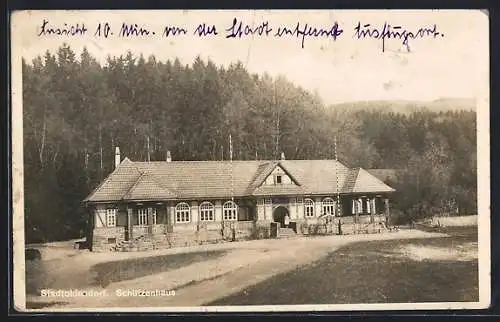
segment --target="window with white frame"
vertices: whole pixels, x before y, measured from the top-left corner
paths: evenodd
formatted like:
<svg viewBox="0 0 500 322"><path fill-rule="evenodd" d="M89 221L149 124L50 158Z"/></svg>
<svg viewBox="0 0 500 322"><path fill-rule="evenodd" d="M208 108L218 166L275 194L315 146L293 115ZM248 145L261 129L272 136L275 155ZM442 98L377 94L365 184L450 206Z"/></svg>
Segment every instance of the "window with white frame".
<svg viewBox="0 0 500 322"><path fill-rule="evenodd" d="M366 212L368 213L372 213L372 208L371 199L367 198L366 201Z"/></svg>
<svg viewBox="0 0 500 322"><path fill-rule="evenodd" d="M177 224L178 223L186 223L191 221L190 210L190 206L186 203L178 203L175 209L176 219Z"/></svg>
<svg viewBox="0 0 500 322"><path fill-rule="evenodd" d="M200 221L213 221L214 219L214 206L212 203L208 202L204 202L199 205L200 210Z"/></svg>
<svg viewBox="0 0 500 322"><path fill-rule="evenodd" d="M314 217L314 201L311 199L305 199L304 202L304 211L305 217Z"/></svg>
<svg viewBox="0 0 500 322"><path fill-rule="evenodd" d="M147 208L141 208L139 209L138 210L138 225L141 226L146 226L147 224Z"/></svg>
<svg viewBox="0 0 500 322"><path fill-rule="evenodd" d="M352 202L352 214L361 213L362 213L363 209L363 205L361 200L359 199L353 199Z"/></svg>
<svg viewBox="0 0 500 322"><path fill-rule="evenodd" d="M335 201L331 198L325 198L322 202L322 210L324 215L334 215L335 213Z"/></svg>
<svg viewBox="0 0 500 322"><path fill-rule="evenodd" d="M233 220L237 220L238 211L238 207L236 203L232 201L227 201L223 206L223 220L229 220L227 221Z"/></svg>
<svg viewBox="0 0 500 322"><path fill-rule="evenodd" d="M106 226L109 227L115 227L116 225L116 219L117 209L115 208L109 208L107 209L106 210Z"/></svg>

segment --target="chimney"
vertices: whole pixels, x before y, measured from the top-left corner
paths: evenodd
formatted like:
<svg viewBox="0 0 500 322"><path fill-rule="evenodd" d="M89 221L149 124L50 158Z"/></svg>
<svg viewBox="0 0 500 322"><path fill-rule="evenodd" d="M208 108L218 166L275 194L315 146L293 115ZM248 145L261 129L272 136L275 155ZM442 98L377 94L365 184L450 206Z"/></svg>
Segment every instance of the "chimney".
<svg viewBox="0 0 500 322"><path fill-rule="evenodd" d="M171 152L169 151L167 151L166 161L169 162L173 161L172 160L171 156Z"/></svg>
<svg viewBox="0 0 500 322"><path fill-rule="evenodd" d="M285 160L285 156L284 152L281 152L281 157L280 158L281 160Z"/></svg>
<svg viewBox="0 0 500 322"><path fill-rule="evenodd" d="M121 162L120 154L120 150L119 147L116 147L115 150L115 170L118 167Z"/></svg>

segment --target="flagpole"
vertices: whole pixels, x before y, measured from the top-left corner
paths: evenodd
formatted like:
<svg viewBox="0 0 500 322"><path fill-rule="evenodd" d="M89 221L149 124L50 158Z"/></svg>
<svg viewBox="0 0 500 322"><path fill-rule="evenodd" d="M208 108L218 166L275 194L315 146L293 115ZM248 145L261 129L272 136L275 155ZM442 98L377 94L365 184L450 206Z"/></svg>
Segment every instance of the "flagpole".
<svg viewBox="0 0 500 322"><path fill-rule="evenodd" d="M232 162L233 154L232 139L231 134L229 134L229 150L230 158L230 162Z"/></svg>
<svg viewBox="0 0 500 322"><path fill-rule="evenodd" d="M233 157L233 152L232 137L230 132L229 137L229 150L230 164L230 168L231 174L230 172L231 178L231 199L234 203L234 194L233 175L233 169L232 165Z"/></svg>
<svg viewBox="0 0 500 322"><path fill-rule="evenodd" d="M334 139L334 155L336 163L335 165L336 173L336 184L337 202L336 201L337 208L337 214L335 215L339 216L340 214L340 193L338 169L338 163L337 144L337 137L335 134Z"/></svg>

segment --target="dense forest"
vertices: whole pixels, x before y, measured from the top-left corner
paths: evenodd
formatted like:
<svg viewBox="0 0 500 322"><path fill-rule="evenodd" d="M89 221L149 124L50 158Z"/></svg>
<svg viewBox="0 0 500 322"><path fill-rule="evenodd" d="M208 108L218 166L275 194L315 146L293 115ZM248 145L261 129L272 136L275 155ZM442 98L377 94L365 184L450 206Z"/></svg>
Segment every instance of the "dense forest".
<svg viewBox="0 0 500 322"><path fill-rule="evenodd" d="M190 65L184 65L177 59L164 62L128 52L119 57L109 57L102 65L85 49L78 57L69 46L63 45L54 53L48 52L29 62L23 61L24 165L26 242L44 241L80 237L87 219L81 200L113 170L114 147L120 146L122 155L134 160L165 160L167 150L171 151L174 160L228 160L230 133L233 141L233 160L276 159L282 150L288 159L334 158L334 137L337 137L338 160L352 167L397 169L397 179L390 183L397 189L392 207L406 219L446 212L462 214L476 213L476 113L472 111L434 111L430 109L420 109L404 114L380 108L349 108L349 103L340 108L326 105L319 96L291 83L284 76L272 78L268 75L250 74L240 61L224 67L197 57Z"/></svg>

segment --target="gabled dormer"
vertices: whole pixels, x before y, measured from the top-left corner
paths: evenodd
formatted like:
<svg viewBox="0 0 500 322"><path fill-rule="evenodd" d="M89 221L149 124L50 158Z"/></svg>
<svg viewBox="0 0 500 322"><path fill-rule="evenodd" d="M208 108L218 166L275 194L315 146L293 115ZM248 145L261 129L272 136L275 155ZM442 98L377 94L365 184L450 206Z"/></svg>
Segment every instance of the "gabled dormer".
<svg viewBox="0 0 500 322"><path fill-rule="evenodd" d="M297 181L279 164L277 164L274 168L267 176L261 184L267 186L272 185L299 185Z"/></svg>
<svg viewBox="0 0 500 322"><path fill-rule="evenodd" d="M274 162L267 165L258 176L254 183L250 193L255 196L283 195L297 195L303 193L301 185L287 169L279 162Z"/></svg>

